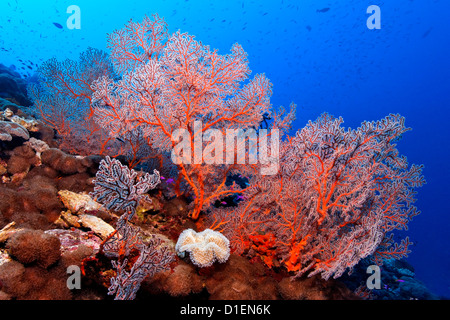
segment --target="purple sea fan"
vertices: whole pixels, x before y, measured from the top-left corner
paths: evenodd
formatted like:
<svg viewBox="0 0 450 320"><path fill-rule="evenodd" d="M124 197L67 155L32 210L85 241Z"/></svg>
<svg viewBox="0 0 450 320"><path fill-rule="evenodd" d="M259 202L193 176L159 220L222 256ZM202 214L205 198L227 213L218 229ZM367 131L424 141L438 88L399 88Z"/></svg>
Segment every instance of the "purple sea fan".
<svg viewBox="0 0 450 320"><path fill-rule="evenodd" d="M139 289L142 282L146 277L151 277L159 272L170 269L170 263L174 261L175 258L172 252L163 243L160 238L152 237L147 245L144 244L138 236L136 244L140 252L139 257L129 270L128 266L128 260L126 257L122 262L118 261L112 261L112 265L116 271L116 277L111 278L111 286L109 287L108 294L111 295L115 294L115 300L131 300L135 298L136 294ZM123 245L128 245L129 239L125 241L122 239ZM134 227L127 224L123 227L126 229ZM134 234L134 232L127 232L127 234L132 233Z"/></svg>
<svg viewBox="0 0 450 320"><path fill-rule="evenodd" d="M152 238L148 244L144 243L140 235L140 229L133 226L128 222L133 216L139 201L149 189L154 189L160 182L160 174L156 169L153 174L146 173L141 176L135 171L123 165L117 160L107 156L100 164L96 177L94 191L90 194L110 210L120 211L124 210L125 214L121 216L116 226L117 229L105 243L103 249L106 257L117 257L118 261L112 261L113 268L116 269L116 276L112 278L108 294L116 294L115 299L122 300L134 299L142 281L148 276L152 276L158 272L167 269L174 258L173 254L162 243L160 239ZM134 248L139 252L138 259L133 263L132 267L128 269L130 254Z"/></svg>
<svg viewBox="0 0 450 320"><path fill-rule="evenodd" d="M131 218L140 199L149 189L154 189L160 182L160 173L155 169L153 174L146 173L139 178L137 172L123 165L118 160L107 157L99 163L99 169L96 175L94 191L90 195L96 198L96 200L104 205L110 210L121 211L123 210L130 213Z"/></svg>

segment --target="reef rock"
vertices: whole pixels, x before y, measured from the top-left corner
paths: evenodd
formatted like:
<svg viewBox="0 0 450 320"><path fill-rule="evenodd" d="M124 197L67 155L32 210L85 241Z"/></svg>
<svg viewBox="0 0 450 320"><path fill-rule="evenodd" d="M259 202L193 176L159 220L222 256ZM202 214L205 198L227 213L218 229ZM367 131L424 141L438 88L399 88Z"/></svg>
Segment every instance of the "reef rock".
<svg viewBox="0 0 450 320"><path fill-rule="evenodd" d="M57 223L65 227L64 222L69 226L78 228L82 226L91 230L102 239L107 238L109 234L115 230L112 226L96 215L99 215L111 219L111 215L103 206L92 199L90 195L82 193L77 193L66 190L60 190L58 194L61 200L68 211L63 211ZM90 213L95 213L95 215Z"/></svg>
<svg viewBox="0 0 450 320"><path fill-rule="evenodd" d="M76 193L71 191L65 190L59 190L58 194L65 207L73 213L85 212L90 211L107 211L102 205L93 200L91 196L87 194L80 193Z"/></svg>
<svg viewBox="0 0 450 320"><path fill-rule="evenodd" d="M0 230L0 243L3 243L7 241L14 233L19 231L23 229L22 228L18 228L17 229L16 224L14 221L7 224L7 225Z"/></svg>
<svg viewBox="0 0 450 320"><path fill-rule="evenodd" d="M61 253L64 254L67 252L72 252L76 250L82 246L85 246L92 249L93 253L98 252L101 244L102 240L92 232L87 232L76 229L67 230L59 229L53 229L45 231L45 233L56 236L60 240L61 246Z"/></svg>
<svg viewBox="0 0 450 320"><path fill-rule="evenodd" d="M81 214L79 217L82 226L83 226L90 229L91 230L102 239L106 239L111 233L115 231L115 229L110 225L100 218L93 215L85 214Z"/></svg>
<svg viewBox="0 0 450 320"><path fill-rule="evenodd" d="M6 121L0 121L0 140L7 141L11 141L14 135L15 136L20 137L26 140L30 138L28 131L21 125L17 123Z"/></svg>

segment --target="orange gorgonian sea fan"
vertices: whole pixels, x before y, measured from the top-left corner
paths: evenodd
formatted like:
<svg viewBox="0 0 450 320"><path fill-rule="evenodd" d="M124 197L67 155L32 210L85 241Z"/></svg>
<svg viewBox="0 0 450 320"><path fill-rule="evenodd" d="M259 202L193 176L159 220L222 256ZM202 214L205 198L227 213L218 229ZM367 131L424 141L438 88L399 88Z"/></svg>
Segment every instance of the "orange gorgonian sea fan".
<svg viewBox="0 0 450 320"><path fill-rule="evenodd" d="M311 121L293 137L289 137L280 147L280 170L276 175L260 176L257 169L251 176L250 187L242 195L244 200L235 208L221 208L209 216L210 228L222 231L230 240L232 248L242 254L252 243L251 234L270 234L276 237L274 250L286 268L298 276L320 274L326 279L332 276L337 278L364 258L370 256L379 265L384 258L402 258L409 253L409 238L404 239L399 243L394 242L392 231L406 229L409 221L420 212L414 207L416 189L425 183L421 165L409 165L405 156L400 156L395 143L407 130L402 116L392 114L379 121L365 122L355 130L342 127L343 119L324 114L315 121Z"/></svg>
<svg viewBox="0 0 450 320"><path fill-rule="evenodd" d="M177 130L184 130L189 133L187 138L189 144L193 145L196 139L210 129L220 130L224 135L227 129L241 129L258 128L266 113L274 116L270 108L270 97L272 93L272 85L264 74L259 74L249 81L250 71L246 53L239 44L234 44L229 54L221 55L215 50L197 40L190 34L178 32L169 35L165 21L154 14L151 18L145 17L141 23L130 21L125 27L110 34L108 40L108 45L111 50L111 59L116 71L123 76L118 80L108 76L101 77L94 84L93 105L95 118L98 124L113 136L122 136L126 133L139 129L151 148L162 154L171 152L178 141L174 141L173 136ZM236 164L209 165L202 161L178 164L178 175L174 187L177 196L186 191L192 199L190 215L193 219L197 219L202 211L207 210L216 199L242 191L229 188L225 182L230 173L240 167ZM196 131L194 123L202 122L201 128ZM286 122L274 120L285 126ZM207 142L203 141L201 146L206 146Z"/></svg>

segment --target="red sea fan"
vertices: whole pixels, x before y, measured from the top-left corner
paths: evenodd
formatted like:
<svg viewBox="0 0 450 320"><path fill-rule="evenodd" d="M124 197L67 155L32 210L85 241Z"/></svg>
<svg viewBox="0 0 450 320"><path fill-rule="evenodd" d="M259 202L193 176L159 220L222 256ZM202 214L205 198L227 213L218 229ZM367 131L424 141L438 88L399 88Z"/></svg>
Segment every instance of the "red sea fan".
<svg viewBox="0 0 450 320"><path fill-rule="evenodd" d="M43 63L37 72L39 78L37 83L28 85L28 94L33 103L31 109L45 125L50 127L57 132L61 142L61 148L66 151L83 154L100 153L106 153L107 144L111 148L111 139L91 118L93 110L91 106L92 82L101 76L113 76L113 68L106 53L97 49L89 48L81 53L78 61L67 59L60 62L55 57Z"/></svg>
<svg viewBox="0 0 450 320"><path fill-rule="evenodd" d="M148 60L158 57L168 37L168 27L164 20L155 14L152 18L145 16L141 23L137 23L130 20L126 27L115 31L108 35L108 47L111 51L111 59L117 72L121 74L133 69L140 64L145 64Z"/></svg>
<svg viewBox="0 0 450 320"><path fill-rule="evenodd" d="M247 82L250 72L247 55L240 44L234 44L229 54L222 55L196 40L194 36L179 32L168 35L165 21L156 15L150 18L146 17L141 23L129 22L123 29L116 31L108 37L115 69L123 75L120 80L105 76L95 81L92 99L95 121L113 137L120 137L139 128L151 149L161 154L172 152L177 144L174 137L179 130L190 133L188 139L192 146L196 138L210 129L218 130L224 137L227 129L242 129L257 128L264 119L264 115L272 115L270 109L270 97L272 93L272 85L264 74L259 74ZM193 199L190 217L196 220L202 211L206 211L217 198L241 192L230 188L225 184L228 174L238 168L237 164L211 165L203 163L201 151L194 151L193 157L201 160L199 164L186 154L187 162L177 163L178 175L175 179L174 190L178 197L186 190L185 194ZM217 162L224 163L222 154L216 156ZM196 134L191 134L196 130L195 123L202 123ZM207 141L202 141L202 148L207 147ZM274 121L278 124L285 125L284 121Z"/></svg>
<svg viewBox="0 0 450 320"><path fill-rule="evenodd" d="M244 200L238 207L216 210L209 218L212 228L222 230L230 240L233 248L240 253L245 251L251 234L275 234L277 246L273 249L282 257L282 261L288 270L300 276L306 273L310 276L320 273L323 278L338 277L365 257L372 256L378 264L385 258L401 258L408 254L409 239L397 244L392 240L392 230L407 229L407 223L420 212L414 207L416 189L426 183L421 173L423 166L409 166L405 157L399 155L395 142L410 129L405 127L403 117L392 114L380 121L365 122L356 130L346 129L341 126L343 119L324 114L315 121L311 121L293 137L289 137L280 147L280 171L275 175L262 177L257 169L251 176L250 186L243 195Z"/></svg>

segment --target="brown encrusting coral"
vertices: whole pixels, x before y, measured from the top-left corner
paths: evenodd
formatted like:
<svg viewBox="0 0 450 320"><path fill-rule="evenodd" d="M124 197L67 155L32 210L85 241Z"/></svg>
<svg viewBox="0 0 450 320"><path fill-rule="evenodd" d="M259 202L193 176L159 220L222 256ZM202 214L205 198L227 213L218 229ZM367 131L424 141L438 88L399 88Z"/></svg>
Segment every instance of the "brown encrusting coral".
<svg viewBox="0 0 450 320"><path fill-rule="evenodd" d="M185 299L189 296L196 299L227 300L325 300L333 299L340 300L358 300L357 296L338 281L334 280L326 281L318 277L298 279L294 280L286 274L281 272L277 276L260 261L253 262L239 255L232 254L226 263L212 266L205 269L201 269L191 264L181 261L170 271L161 272L143 283L141 297L145 297L149 294L157 296L167 296L179 299Z"/></svg>
<svg viewBox="0 0 450 320"><path fill-rule="evenodd" d="M34 230L24 229L13 234L9 239L6 246L10 256L24 265L35 263L43 268L47 268L53 264L59 259L61 254L60 245L61 245L59 239L55 236L47 234L40 230Z"/></svg>
<svg viewBox="0 0 450 320"><path fill-rule="evenodd" d="M90 298L100 298L100 294L94 294L92 288L85 291L71 291L67 286L67 268L74 265L81 266L82 260L93 254L96 244L95 240L90 240L89 236L80 232L60 230L56 229L47 231L17 228L15 224L10 224L7 231L1 230L0 242L2 249L0 249L0 296L4 299L51 300L82 299L86 296Z"/></svg>

